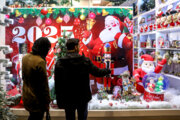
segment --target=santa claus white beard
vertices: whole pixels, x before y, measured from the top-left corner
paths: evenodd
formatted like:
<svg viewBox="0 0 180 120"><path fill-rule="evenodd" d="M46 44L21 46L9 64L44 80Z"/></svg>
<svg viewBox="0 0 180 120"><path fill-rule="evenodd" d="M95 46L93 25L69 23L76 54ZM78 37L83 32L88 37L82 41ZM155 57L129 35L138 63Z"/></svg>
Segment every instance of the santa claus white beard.
<svg viewBox="0 0 180 120"><path fill-rule="evenodd" d="M147 73L151 73L154 72L155 68L154 66L152 67L147 68L147 66L141 66L142 70Z"/></svg>
<svg viewBox="0 0 180 120"><path fill-rule="evenodd" d="M106 28L101 32L99 36L103 43L114 41L114 38L116 34L120 32L120 29L118 25L117 27L107 28Z"/></svg>

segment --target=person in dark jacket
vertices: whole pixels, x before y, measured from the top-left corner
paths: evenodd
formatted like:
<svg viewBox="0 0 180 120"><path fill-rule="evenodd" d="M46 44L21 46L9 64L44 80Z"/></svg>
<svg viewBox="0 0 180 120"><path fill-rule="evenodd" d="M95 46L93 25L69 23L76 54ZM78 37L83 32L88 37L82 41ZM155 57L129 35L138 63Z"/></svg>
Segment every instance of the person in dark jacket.
<svg viewBox="0 0 180 120"><path fill-rule="evenodd" d="M75 120L75 111L77 108L78 114L78 120L85 120L87 119L88 109L88 103L92 98L92 97L90 89L90 85L89 74L91 74L97 77L102 77L111 73L112 72L108 69L100 69L94 65L92 63L89 58L87 58L84 56L79 55L79 40L77 39L71 38L73 39L68 39L66 44L67 50L67 55L64 57L60 58L57 62L55 66L55 88L57 103L58 107L62 109L65 109L66 119L67 120Z"/></svg>
<svg viewBox="0 0 180 120"><path fill-rule="evenodd" d="M33 46L32 48L32 52L24 56L22 60L22 69L23 89L23 102L25 109L29 112L30 116L29 116L28 120L43 120L44 113L48 111L49 111L49 106L50 100L48 83L46 67L46 62L45 57L47 56L48 52L51 47L51 44L48 38L41 37L35 41Z"/></svg>

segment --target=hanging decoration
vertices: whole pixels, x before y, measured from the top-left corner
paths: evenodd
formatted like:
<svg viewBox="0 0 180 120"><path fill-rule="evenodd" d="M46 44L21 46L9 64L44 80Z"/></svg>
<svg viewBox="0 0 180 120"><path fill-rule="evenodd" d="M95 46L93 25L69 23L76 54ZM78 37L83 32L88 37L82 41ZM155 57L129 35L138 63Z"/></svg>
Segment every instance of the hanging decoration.
<svg viewBox="0 0 180 120"><path fill-rule="evenodd" d="M18 11L20 10L16 10L15 13L16 18L17 17L21 16L21 12Z"/></svg>
<svg viewBox="0 0 180 120"><path fill-rule="evenodd" d="M100 15L104 16L116 14L120 16L121 17L126 16L130 19L132 19L133 16L132 13L133 12L132 9L128 9L114 8L116 9L110 8L112 9L106 8L95 8L97 9L91 8L93 9L85 8L44 8L42 9L31 8L27 9L14 9L14 12L10 14L14 15L19 18L20 16L24 16L22 17L27 18L27 16L31 16L34 17L39 16L42 18L40 19L48 18L52 15L54 20L58 19L61 23L61 20L57 17L61 14L62 15L64 15L63 20L63 22L64 20L67 24L72 16L73 16L77 18L78 16L80 20L85 20L87 15L88 15L88 18L93 19L95 19L96 15ZM88 12L91 11L90 13Z"/></svg>
<svg viewBox="0 0 180 120"><path fill-rule="evenodd" d="M65 14L63 18L63 20L66 22L64 23L68 23L70 20L70 16L67 14Z"/></svg>
<svg viewBox="0 0 180 120"><path fill-rule="evenodd" d="M22 16L26 19L27 18L27 14L25 14Z"/></svg>
<svg viewBox="0 0 180 120"><path fill-rule="evenodd" d="M47 24L45 25L50 25L52 22L53 21L49 18L47 18L45 22Z"/></svg>
<svg viewBox="0 0 180 120"><path fill-rule="evenodd" d="M77 17L74 21L74 25L79 25L80 23L80 19L78 18Z"/></svg>
<svg viewBox="0 0 180 120"><path fill-rule="evenodd" d="M88 15L90 19L95 19L96 15L95 13L91 12L92 13L88 13L90 14Z"/></svg>
<svg viewBox="0 0 180 120"><path fill-rule="evenodd" d="M38 26L42 24L42 20L41 17L38 17L36 20L36 22Z"/></svg>
<svg viewBox="0 0 180 120"><path fill-rule="evenodd" d="M80 19L83 20L85 20L86 17L83 13L81 16L80 14Z"/></svg>
<svg viewBox="0 0 180 120"><path fill-rule="evenodd" d="M69 8L70 13L71 12L75 12L75 8Z"/></svg>
<svg viewBox="0 0 180 120"><path fill-rule="evenodd" d="M48 11L48 13L52 14L53 13L53 9L51 8L49 8Z"/></svg>
<svg viewBox="0 0 180 120"><path fill-rule="evenodd" d="M42 10L41 8L41 13L42 15L46 15L48 13L48 9L47 8L43 8Z"/></svg>
<svg viewBox="0 0 180 120"><path fill-rule="evenodd" d="M88 19L86 20L87 26L86 27L88 31L90 31L96 22L96 20L94 19Z"/></svg>
<svg viewBox="0 0 180 120"><path fill-rule="evenodd" d="M108 12L104 9L102 9L102 16L105 16L109 14L109 12Z"/></svg>
<svg viewBox="0 0 180 120"><path fill-rule="evenodd" d="M63 20L60 16L56 19L56 23L62 23L63 21Z"/></svg>
<svg viewBox="0 0 180 120"><path fill-rule="evenodd" d="M20 17L18 21L18 23L21 23L19 24L24 23L24 18L22 17Z"/></svg>

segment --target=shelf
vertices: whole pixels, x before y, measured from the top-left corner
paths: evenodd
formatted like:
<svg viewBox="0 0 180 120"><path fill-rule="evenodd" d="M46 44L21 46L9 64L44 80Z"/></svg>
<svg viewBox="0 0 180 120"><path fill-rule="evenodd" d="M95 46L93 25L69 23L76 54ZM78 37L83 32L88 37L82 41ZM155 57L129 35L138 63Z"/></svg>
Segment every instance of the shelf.
<svg viewBox="0 0 180 120"><path fill-rule="evenodd" d="M142 49L153 50L157 49L155 48L139 48Z"/></svg>
<svg viewBox="0 0 180 120"><path fill-rule="evenodd" d="M174 48L156 48L159 50L168 50L177 51L175 50L180 51L180 49Z"/></svg>
<svg viewBox="0 0 180 120"><path fill-rule="evenodd" d="M178 2L179 0L169 0L168 2L165 3L161 3L160 5L159 4L157 8L163 8L164 7L167 6L173 3ZM158 10L158 9L157 10Z"/></svg>
<svg viewBox="0 0 180 120"><path fill-rule="evenodd" d="M180 77L178 76L173 75L169 74L165 74L166 76L171 78L180 80Z"/></svg>
<svg viewBox="0 0 180 120"><path fill-rule="evenodd" d="M154 31L150 31L152 32L140 33L140 36L150 35L155 34L157 33Z"/></svg>
<svg viewBox="0 0 180 120"><path fill-rule="evenodd" d="M148 11L138 15L139 16L137 17L142 16L149 14L157 9L154 9L156 8L152 9Z"/></svg>
<svg viewBox="0 0 180 120"><path fill-rule="evenodd" d="M180 26L178 26L176 27L164 29L158 29L157 32L166 33L176 32L179 31L180 33Z"/></svg>

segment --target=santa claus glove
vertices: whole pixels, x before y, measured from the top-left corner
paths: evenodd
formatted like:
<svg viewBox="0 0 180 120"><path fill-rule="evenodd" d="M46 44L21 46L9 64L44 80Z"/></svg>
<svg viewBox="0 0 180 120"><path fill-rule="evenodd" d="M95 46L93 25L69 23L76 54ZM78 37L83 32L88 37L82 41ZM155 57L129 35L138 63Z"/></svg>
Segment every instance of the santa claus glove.
<svg viewBox="0 0 180 120"><path fill-rule="evenodd" d="M91 36L91 31L84 31L82 36L84 37L82 38L89 38L90 34Z"/></svg>

